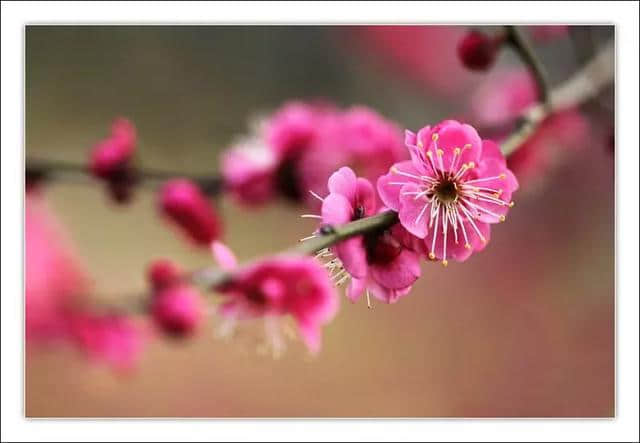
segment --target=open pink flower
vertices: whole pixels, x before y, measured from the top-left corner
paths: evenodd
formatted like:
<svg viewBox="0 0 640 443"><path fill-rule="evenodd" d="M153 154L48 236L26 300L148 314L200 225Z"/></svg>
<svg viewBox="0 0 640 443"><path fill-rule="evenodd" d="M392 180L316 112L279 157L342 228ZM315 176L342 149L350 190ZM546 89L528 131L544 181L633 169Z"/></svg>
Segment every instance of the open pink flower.
<svg viewBox="0 0 640 443"><path fill-rule="evenodd" d="M402 244L399 237L404 229L399 224L388 230L373 232L345 240L329 249L340 261L342 267L334 277L340 282L342 278L342 273L346 272L352 278L346 295L353 301L357 300L366 290L370 290L374 297L389 303L397 301L399 297L408 293L412 285L420 275L419 259L417 255ZM337 226L362 218L374 215L385 208L379 209L374 188L368 180L357 177L349 167L343 167L333 174L328 181L329 195L325 197L322 203L322 224ZM331 267L334 267L333 262L329 262Z"/></svg>
<svg viewBox="0 0 640 443"><path fill-rule="evenodd" d="M406 131L406 142L412 160L395 164L387 174L378 180L378 190L381 198L388 207L398 211L401 224L413 235L424 240L424 252L431 260L440 259L445 266L449 259L464 261L475 251L482 250L489 239L490 225L504 220L508 210L512 206L511 195L518 187L518 182L506 165L506 160L495 143L481 139L473 127L451 120L445 120L433 128L426 126L416 134Z"/></svg>
<svg viewBox="0 0 640 443"><path fill-rule="evenodd" d="M221 305L221 314L234 321L256 318L264 318L272 327L278 319L286 315L293 317L297 325L303 340L311 352L319 351L321 343L321 328L333 319L338 307L338 299L324 268L310 257L298 257L280 256L261 261L244 268L234 270L232 280L217 288L227 300ZM228 269L235 265L235 259L228 249L213 248L217 258L222 261L221 267ZM279 332L272 328L270 338L275 348L281 339Z"/></svg>
<svg viewBox="0 0 640 443"><path fill-rule="evenodd" d="M325 121L323 130L318 136L316 143L299 160L299 172L303 189L320 194L326 193L326 183L331 174L343 166L349 166L361 176L369 180L374 180L387 171L392 164L407 158L406 152L403 147L401 131L395 124L369 108L362 106L354 106L335 116L333 120ZM307 194L307 205L315 209L318 203Z"/></svg>

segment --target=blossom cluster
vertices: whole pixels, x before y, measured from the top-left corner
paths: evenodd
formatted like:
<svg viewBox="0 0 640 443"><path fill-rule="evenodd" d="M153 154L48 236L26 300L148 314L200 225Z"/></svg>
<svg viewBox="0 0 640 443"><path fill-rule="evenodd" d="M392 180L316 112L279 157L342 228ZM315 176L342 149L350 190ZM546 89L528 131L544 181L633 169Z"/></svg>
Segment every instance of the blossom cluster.
<svg viewBox="0 0 640 443"><path fill-rule="evenodd" d="M329 175L341 166L348 165L367 178L374 180L388 169L390 165L405 158L406 154L402 146L402 133L396 124L385 119L373 110L360 106L342 110L325 103L311 103L295 101L286 103L272 115L259 123L253 133L233 146L222 156L222 172L227 189L239 202L249 205L263 204L275 197L280 196L295 202L302 202L314 208L318 205L309 192L323 193Z"/></svg>

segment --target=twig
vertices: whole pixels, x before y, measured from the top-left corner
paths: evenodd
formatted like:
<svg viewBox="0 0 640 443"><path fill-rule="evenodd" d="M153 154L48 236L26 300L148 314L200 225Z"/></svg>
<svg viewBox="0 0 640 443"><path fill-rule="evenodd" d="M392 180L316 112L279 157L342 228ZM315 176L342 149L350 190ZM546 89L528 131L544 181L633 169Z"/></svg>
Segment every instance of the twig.
<svg viewBox="0 0 640 443"><path fill-rule="evenodd" d="M528 139L544 119L553 113L583 104L595 97L604 87L613 82L614 76L614 43L610 40L587 65L566 81L551 91L548 104L536 104L525 111L520 117L521 123L519 128L502 143L501 149L505 156L510 155Z"/></svg>
<svg viewBox="0 0 640 443"><path fill-rule="evenodd" d="M26 164L25 175L28 181L31 177L41 180L59 180L71 183L86 183L91 182L94 178L87 166L79 164L62 161L48 160L33 158L26 158ZM187 174L175 171L163 171L144 168L138 168L134 166L130 169L135 185L143 185L150 186L155 189L158 185L167 180L179 177L186 178L198 184L207 195L216 195L222 190L223 184L221 177L200 175Z"/></svg>
<svg viewBox="0 0 640 443"><path fill-rule="evenodd" d="M550 101L550 88L546 73L542 64L536 55L531 45L518 27L514 26L506 26L507 40L518 53L533 75L537 85L540 96L540 100L544 105L548 105Z"/></svg>

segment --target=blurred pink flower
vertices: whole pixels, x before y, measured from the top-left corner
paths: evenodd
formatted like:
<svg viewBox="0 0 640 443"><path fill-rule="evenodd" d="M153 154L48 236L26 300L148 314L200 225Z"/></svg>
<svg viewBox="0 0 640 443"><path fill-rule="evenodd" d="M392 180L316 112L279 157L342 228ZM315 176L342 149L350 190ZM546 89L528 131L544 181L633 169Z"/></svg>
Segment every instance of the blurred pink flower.
<svg viewBox="0 0 640 443"><path fill-rule="evenodd" d="M389 230L374 232L346 240L330 248L331 252L337 256L343 269L339 269L334 277L339 283L343 279L342 275L345 271L352 279L346 295L355 302L366 290L371 292L375 297L388 303L396 302L399 297L408 293L412 285L420 275L419 257L407 248L395 237L403 227L397 226ZM328 182L329 195L324 198L322 205L322 224L337 226L362 218L375 215L379 210L374 188L368 180L357 177L350 168L344 167L333 173ZM330 261L330 268L335 269L335 263Z"/></svg>
<svg viewBox="0 0 640 443"><path fill-rule="evenodd" d="M151 312L154 321L163 332L176 337L187 337L193 335L196 331L204 317L204 307L200 295L196 289L185 284L173 284L155 293L152 303Z"/></svg>
<svg viewBox="0 0 640 443"><path fill-rule="evenodd" d="M467 31L467 27L434 25L424 26L385 26L361 26L348 28L351 34L360 45L363 53L377 58L383 67L405 76L420 86L428 88L430 92L446 97L457 97L473 85L475 78L461 63L456 52L456 46Z"/></svg>
<svg viewBox="0 0 640 443"><path fill-rule="evenodd" d="M511 195L518 187L518 182L506 165L505 159L496 144L490 141L482 141L473 127L451 120L446 120L432 128L427 125L416 134L406 131L406 142L412 160L395 164L388 174L378 179L378 191L383 202L392 209L398 211L401 224L413 235L424 240L424 252L431 260L440 259L445 266L450 258L463 262L475 251L481 251L489 240L490 224L501 222L512 205Z"/></svg>
<svg viewBox="0 0 640 443"><path fill-rule="evenodd" d="M321 343L321 328L332 320L338 308L338 300L334 289L324 268L310 257L293 257L281 256L264 260L244 268L235 270L230 281L216 288L226 300L220 308L221 315L234 321L256 318L265 318L269 325L273 325L276 319L289 314L295 319L302 338L309 350L314 353L319 351ZM280 347L280 334L278 329L270 329L273 348ZM223 260L229 260L228 249L223 256Z"/></svg>
<svg viewBox="0 0 640 443"><path fill-rule="evenodd" d="M262 130L250 138L251 143L244 142L224 153L222 169L226 186L239 201L248 204L264 203L277 194L294 201L303 201L313 209L319 206L308 192L324 193L327 179L339 166L350 165L362 175L373 180L386 171L391 164L406 157L400 129L395 125L368 108L359 106L343 111L322 103L287 102L262 125Z"/></svg>
<svg viewBox="0 0 640 443"><path fill-rule="evenodd" d="M566 25L535 25L527 27L529 30L533 38L537 41L543 42L547 42L551 41L568 36L570 26Z"/></svg>
<svg viewBox="0 0 640 443"><path fill-rule="evenodd" d="M28 344L40 344L58 341L74 345L95 359L104 361L119 369L129 369L140 353L144 341L142 330L128 318L119 316L94 314L82 309L82 304L89 286L88 275L72 249L66 234L53 215L48 209L40 194L29 193L25 201L25 329Z"/></svg>
<svg viewBox="0 0 640 443"><path fill-rule="evenodd" d="M589 126L585 117L576 109L570 109L553 114L544 120L533 135L507 159L507 164L521 182L528 182L534 179L543 177L556 160L568 151L579 150L589 143ZM513 70L497 73L472 96L471 105L476 124L499 128L497 133L492 136L499 142L507 136L518 116L529 106L535 103L538 95L536 82L526 70Z"/></svg>
<svg viewBox="0 0 640 443"><path fill-rule="evenodd" d="M88 287L88 277L85 269L73 250L66 233L51 212L40 194L29 193L25 200L25 324L27 342L37 341L39 342L66 336L68 329L69 307Z"/></svg>
<svg viewBox="0 0 640 443"><path fill-rule="evenodd" d="M147 338L147 333L145 329L134 322L132 318L113 314L105 314L79 313L72 318L71 325L71 332L72 336L89 358L98 361L103 361L120 370L131 370L137 362Z"/></svg>
<svg viewBox="0 0 640 443"><path fill-rule="evenodd" d="M241 142L223 153L221 169L225 185L234 198L239 202L248 205L257 205L265 203L273 197L275 192L275 177L278 167L278 160L275 152L265 147L263 143L255 136L254 139Z"/></svg>
<svg viewBox="0 0 640 443"><path fill-rule="evenodd" d="M198 246L209 247L213 241L219 238L222 228L220 219L216 211L198 186L190 180L184 179L174 179L165 183L160 191L159 200L159 206L163 214L177 226Z"/></svg>

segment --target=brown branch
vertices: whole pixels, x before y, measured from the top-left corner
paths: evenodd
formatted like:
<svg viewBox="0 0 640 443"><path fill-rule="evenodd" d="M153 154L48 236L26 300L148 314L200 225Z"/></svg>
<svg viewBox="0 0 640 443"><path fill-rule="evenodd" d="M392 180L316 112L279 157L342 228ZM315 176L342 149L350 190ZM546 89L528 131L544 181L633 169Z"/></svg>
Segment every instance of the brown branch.
<svg viewBox="0 0 640 443"><path fill-rule="evenodd" d="M502 143L501 149L505 156L512 154L532 135L542 121L553 113L581 105L594 98L606 86L613 83L614 77L614 43L610 40L588 64L559 86L550 91L548 104L540 103L532 106L521 115L519 128Z"/></svg>

